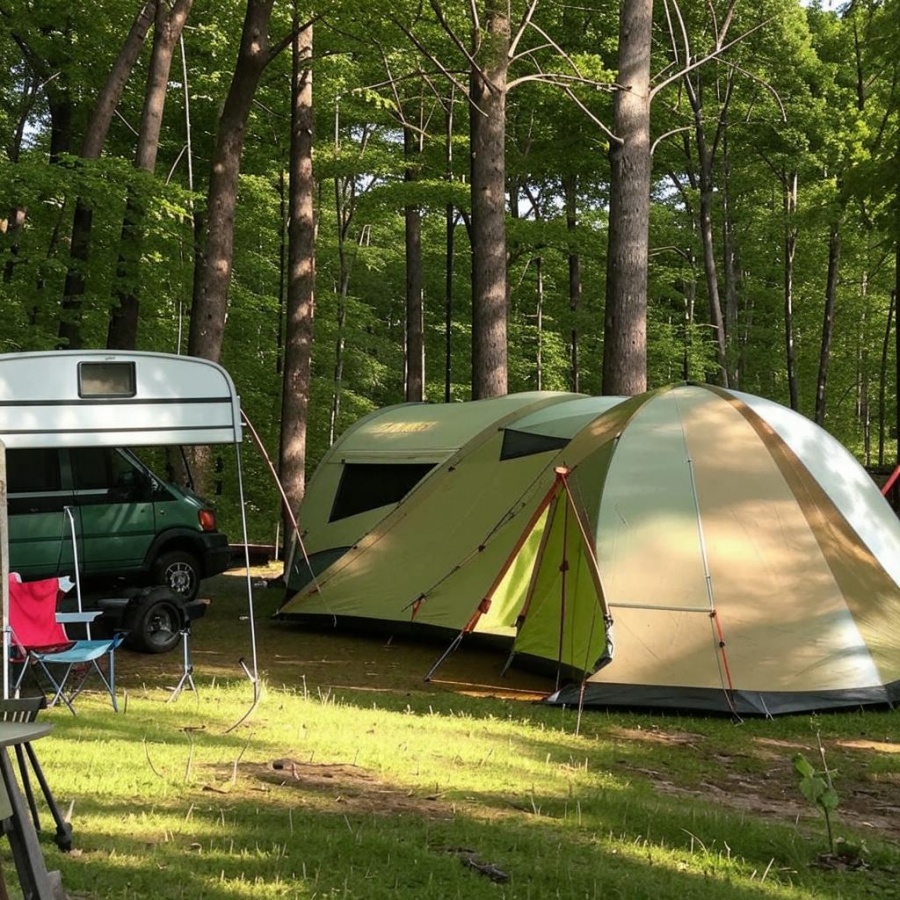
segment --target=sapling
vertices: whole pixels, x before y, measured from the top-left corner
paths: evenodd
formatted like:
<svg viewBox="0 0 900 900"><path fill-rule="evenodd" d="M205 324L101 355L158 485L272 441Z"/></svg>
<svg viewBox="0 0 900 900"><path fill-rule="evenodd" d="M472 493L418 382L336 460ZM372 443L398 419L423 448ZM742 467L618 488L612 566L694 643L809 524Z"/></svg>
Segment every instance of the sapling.
<svg viewBox="0 0 900 900"><path fill-rule="evenodd" d="M802 753L798 752L793 759L794 770L800 775L799 788L804 797L821 811L825 819L830 853L835 854L835 844L831 819L831 812L837 809L839 802L838 795L832 784L831 772L825 764L823 770L817 770Z"/></svg>
<svg viewBox="0 0 900 900"><path fill-rule="evenodd" d="M799 788L805 797L822 811L826 824L829 846L828 864L832 865L838 862L843 866L849 866L853 868L867 868L863 858L865 851L865 844L856 845L848 843L842 838L835 839L832 826L831 813L837 809L839 802L838 795L834 787L832 776L838 771L829 767L826 760L824 747L819 733L816 734L822 769L817 771L800 752L794 756L794 767L800 776ZM840 849L836 852L836 845L840 845Z"/></svg>

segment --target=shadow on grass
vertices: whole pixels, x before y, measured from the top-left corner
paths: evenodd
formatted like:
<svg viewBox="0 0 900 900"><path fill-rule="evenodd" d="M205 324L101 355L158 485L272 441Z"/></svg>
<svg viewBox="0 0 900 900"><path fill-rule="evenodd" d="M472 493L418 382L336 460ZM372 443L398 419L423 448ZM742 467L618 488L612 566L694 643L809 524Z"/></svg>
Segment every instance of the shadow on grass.
<svg viewBox="0 0 900 900"><path fill-rule="evenodd" d="M387 792L407 796L404 786L359 778L355 784L312 785L304 778L267 779L252 770L238 777L245 791L262 791L250 799L192 792L176 801L162 801L141 813L99 796L82 800L82 815L93 827L77 836L80 857L49 852L51 866L61 868L67 889L77 895L225 900L241 897L437 898L655 898L666 897L747 900L763 896L820 897L893 896L893 877L879 873L822 873L808 869L809 850L794 830L747 822L717 811L686 813L663 802L646 805L627 788L614 796L599 794L568 802L538 797L532 810L517 809L502 795L483 794L462 799L446 798L419 811L413 803L402 809L384 799ZM468 859L492 867L509 877L501 884L464 864ZM728 842L703 841L710 830L729 835ZM132 820L134 835L122 834ZM114 895L102 885L117 885Z"/></svg>

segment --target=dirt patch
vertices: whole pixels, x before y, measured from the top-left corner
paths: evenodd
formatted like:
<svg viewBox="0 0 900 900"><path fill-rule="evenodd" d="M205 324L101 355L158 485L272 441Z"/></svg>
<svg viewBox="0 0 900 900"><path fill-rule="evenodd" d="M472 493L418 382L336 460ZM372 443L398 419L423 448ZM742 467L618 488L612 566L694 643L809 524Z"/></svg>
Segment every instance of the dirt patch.
<svg viewBox="0 0 900 900"><path fill-rule="evenodd" d="M633 766L623 761L624 767L651 780L656 790L666 795L698 797L733 810L786 821L820 822L821 816L799 793L798 778L793 768L793 756L799 751L812 755L809 747L799 742L767 738L754 738L748 753L730 754L712 750L710 741L704 735L654 728L648 730L616 728L611 732L627 741L666 746L673 752L690 752L715 765L717 772L715 779L706 778L693 785L675 784L662 769ZM833 771L840 802L835 818L839 832L841 823L863 832L871 831L888 840L900 842L900 773L869 775L865 754L873 752L896 753L900 748L894 743L862 740L822 741L826 756ZM667 756L660 755L660 762L665 763Z"/></svg>
<svg viewBox="0 0 900 900"><path fill-rule="evenodd" d="M319 811L386 816L412 814L432 820L452 818L453 810L436 796L420 796L410 791L392 787L364 768L348 764L314 764L287 758L275 760L270 765L250 765L241 767L242 778L249 778L270 793L289 804L314 807Z"/></svg>

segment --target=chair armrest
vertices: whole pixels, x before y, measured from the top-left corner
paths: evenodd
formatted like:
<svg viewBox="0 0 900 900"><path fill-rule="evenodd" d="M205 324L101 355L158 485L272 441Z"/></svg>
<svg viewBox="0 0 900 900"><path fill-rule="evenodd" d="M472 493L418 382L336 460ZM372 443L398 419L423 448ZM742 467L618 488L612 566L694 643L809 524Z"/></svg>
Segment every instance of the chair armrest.
<svg viewBox="0 0 900 900"><path fill-rule="evenodd" d="M86 623L92 623L102 615L103 610L93 610L82 612L56 612L56 621L61 624Z"/></svg>

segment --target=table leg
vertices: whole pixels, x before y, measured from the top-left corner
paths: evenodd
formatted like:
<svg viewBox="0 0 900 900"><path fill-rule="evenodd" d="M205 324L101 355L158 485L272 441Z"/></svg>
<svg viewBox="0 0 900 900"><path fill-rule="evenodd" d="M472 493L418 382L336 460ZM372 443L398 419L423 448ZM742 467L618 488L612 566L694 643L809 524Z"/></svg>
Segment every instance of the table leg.
<svg viewBox="0 0 900 900"><path fill-rule="evenodd" d="M24 900L53 900L54 895L49 876L34 826L28 811L24 804L6 747L0 747L0 770L12 810L12 814L2 822L2 829L9 839L16 868Z"/></svg>

